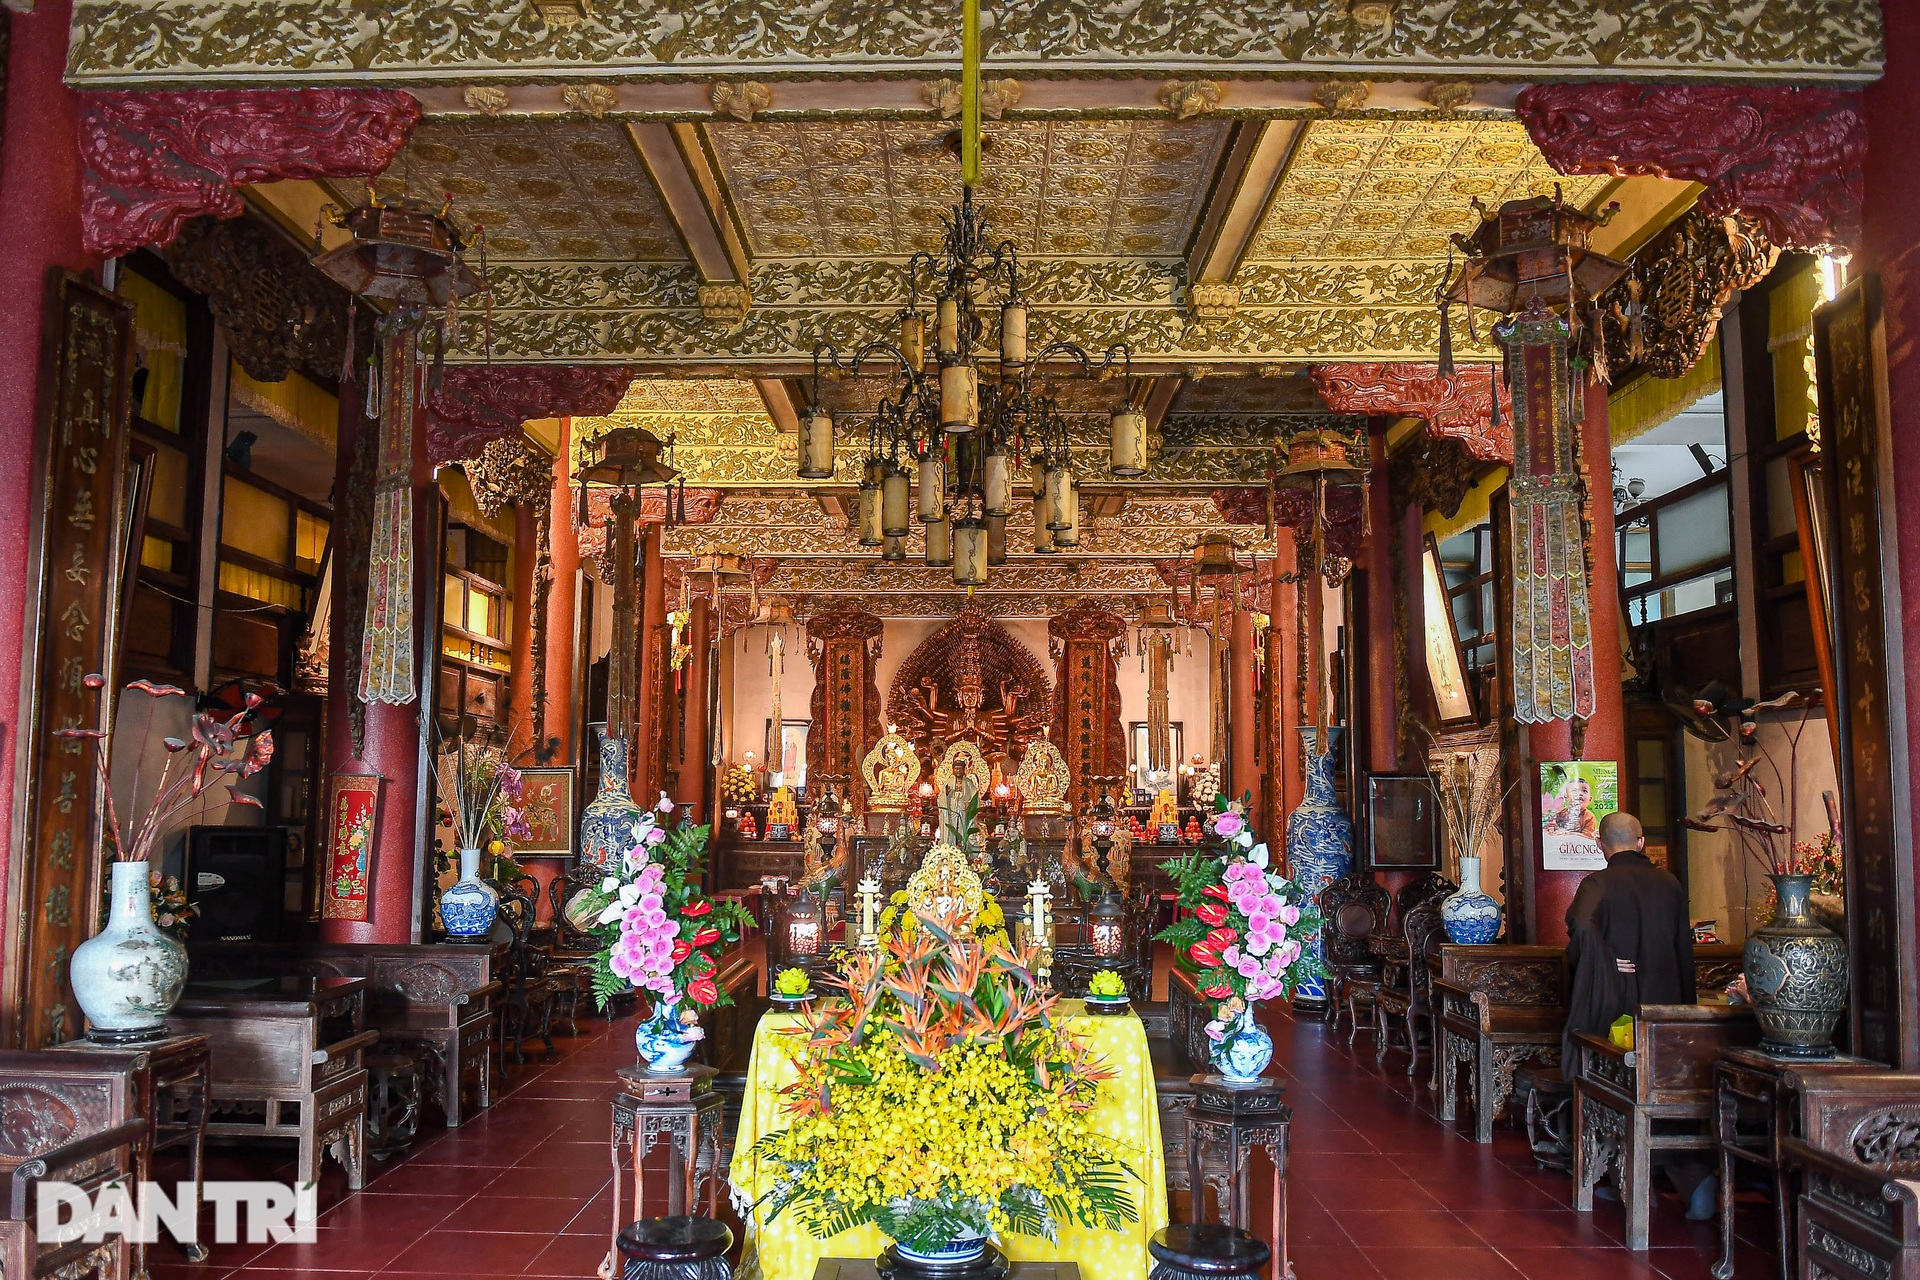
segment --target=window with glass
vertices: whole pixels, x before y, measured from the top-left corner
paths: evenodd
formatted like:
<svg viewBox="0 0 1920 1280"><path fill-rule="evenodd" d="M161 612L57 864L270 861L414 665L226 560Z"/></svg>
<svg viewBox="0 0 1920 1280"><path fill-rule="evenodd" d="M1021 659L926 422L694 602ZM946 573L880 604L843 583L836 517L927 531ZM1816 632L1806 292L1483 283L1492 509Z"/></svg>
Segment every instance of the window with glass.
<svg viewBox="0 0 1920 1280"><path fill-rule="evenodd" d="M1439 561L1447 600L1468 672L1492 668L1497 660L1493 570L1494 550L1491 523L1484 522L1459 532L1439 543Z"/></svg>

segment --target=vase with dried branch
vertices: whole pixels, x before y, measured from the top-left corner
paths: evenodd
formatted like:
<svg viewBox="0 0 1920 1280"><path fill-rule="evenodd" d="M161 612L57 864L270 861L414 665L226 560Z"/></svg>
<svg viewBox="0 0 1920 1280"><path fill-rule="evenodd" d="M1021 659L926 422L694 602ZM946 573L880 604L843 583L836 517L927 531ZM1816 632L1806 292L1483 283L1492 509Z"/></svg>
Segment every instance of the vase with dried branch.
<svg viewBox="0 0 1920 1280"><path fill-rule="evenodd" d="M1846 1000L1848 955L1845 939L1815 919L1809 907L1815 869L1809 856L1819 847L1811 841L1797 841L1800 745L1812 708L1798 693L1791 692L1763 703L1725 697L1695 708L1702 716L1726 721L1737 750L1732 768L1714 778L1715 794L1697 815L1680 820L1689 830L1730 833L1738 847L1760 865L1774 886L1775 908L1772 918L1750 934L1742 954L1746 988L1763 1033L1762 1048L1778 1055L1815 1058L1833 1055L1832 1035ZM1762 732L1763 714L1785 712L1796 706L1799 719L1783 730L1784 752ZM1829 806L1829 839L1838 846L1838 831Z"/></svg>
<svg viewBox="0 0 1920 1280"><path fill-rule="evenodd" d="M499 891L481 873L483 852L500 845L492 855L496 861L506 852L504 838L529 834L524 808L524 782L500 746L464 732L450 739L442 737L435 761L435 780L444 823L451 827L459 859L459 879L440 894L439 912L442 926L450 940L485 941L498 914Z"/></svg>
<svg viewBox="0 0 1920 1280"><path fill-rule="evenodd" d="M1450 941L1459 944L1489 944L1500 934L1502 907L1481 886L1481 850L1497 828L1506 798L1514 784L1501 785L1501 761L1496 748L1445 748L1430 736L1431 783L1442 821L1442 835L1458 868L1460 888L1441 904L1442 923Z"/></svg>
<svg viewBox="0 0 1920 1280"><path fill-rule="evenodd" d="M184 946L155 922L151 906L151 856L162 840L183 824L206 817L218 802L261 808L259 800L236 789L235 781L257 775L271 762L275 743L262 711L274 688L266 687L246 695L238 709L225 716L204 710L193 715L189 737L160 737L166 755L151 799L130 832L121 825L111 786L112 730L58 729L57 736L92 743L104 811L101 816L102 844L112 852L109 918L99 934L76 948L69 966L76 999L89 1022L88 1038L105 1043L131 1043L159 1038L166 1033L166 1018L184 987L188 967ZM132 793L138 797L147 778L155 717L169 699L190 697L182 688L140 680L126 687L147 697L147 715L141 729L142 750L134 769ZM105 678L96 674L83 677L84 686L97 692L105 688Z"/></svg>

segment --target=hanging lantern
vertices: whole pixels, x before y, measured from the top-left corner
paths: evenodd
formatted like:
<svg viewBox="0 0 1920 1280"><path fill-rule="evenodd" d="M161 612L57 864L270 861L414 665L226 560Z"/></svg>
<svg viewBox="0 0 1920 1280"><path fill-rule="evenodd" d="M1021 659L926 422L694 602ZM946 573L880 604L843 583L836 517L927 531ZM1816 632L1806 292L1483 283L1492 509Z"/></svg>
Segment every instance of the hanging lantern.
<svg viewBox="0 0 1920 1280"><path fill-rule="evenodd" d="M987 562L990 567L997 567L1004 564L1007 558L1006 543L1006 527L1007 517L990 515L985 518L987 534Z"/></svg>
<svg viewBox="0 0 1920 1280"><path fill-rule="evenodd" d="M943 365L940 372L940 408L942 429L950 435L962 435L972 432L979 422L978 370L971 364L957 362Z"/></svg>
<svg viewBox="0 0 1920 1280"><path fill-rule="evenodd" d="M1068 518L1065 528L1053 531L1054 543L1062 550L1075 549L1080 542L1080 512L1081 504L1078 479L1069 475L1066 487L1066 514Z"/></svg>
<svg viewBox="0 0 1920 1280"><path fill-rule="evenodd" d="M1146 474L1148 467L1148 434L1146 414L1129 403L1113 409L1111 419L1110 472L1120 478L1136 478Z"/></svg>
<svg viewBox="0 0 1920 1280"><path fill-rule="evenodd" d="M903 539L910 532L911 517L910 476L904 468L889 462L884 469L881 491L881 532L885 538Z"/></svg>
<svg viewBox="0 0 1920 1280"><path fill-rule="evenodd" d="M907 367L912 370L922 369L925 364L925 321L923 316L917 312L909 310L901 312L899 329L901 351Z"/></svg>
<svg viewBox="0 0 1920 1280"><path fill-rule="evenodd" d="M1010 458L1002 449L996 448L985 456L983 470L984 514L990 517L1004 517L1010 513L1013 501Z"/></svg>
<svg viewBox="0 0 1920 1280"><path fill-rule="evenodd" d="M882 561L890 563L903 563L906 559L905 539L901 536L888 535L884 538L882 550Z"/></svg>
<svg viewBox="0 0 1920 1280"><path fill-rule="evenodd" d="M1030 463L1030 495L1036 499L1043 496L1045 491L1045 463L1041 457L1035 456Z"/></svg>
<svg viewBox="0 0 1920 1280"><path fill-rule="evenodd" d="M926 539L925 562L929 567L949 567L953 563L952 540L952 525L943 519L930 522L924 526Z"/></svg>
<svg viewBox="0 0 1920 1280"><path fill-rule="evenodd" d="M831 412L819 406L810 406L801 417L799 436L799 457L798 476L807 479L827 479L832 477L835 469L834 450L834 421Z"/></svg>
<svg viewBox="0 0 1920 1280"><path fill-rule="evenodd" d="M960 352L960 313L958 300L950 296L940 297L937 306L937 353L942 360L956 358Z"/></svg>
<svg viewBox="0 0 1920 1280"><path fill-rule="evenodd" d="M1107 961L1120 956L1124 950L1126 917L1125 903L1112 886L1108 885L1096 900L1088 914L1091 949L1096 957Z"/></svg>
<svg viewBox="0 0 1920 1280"><path fill-rule="evenodd" d="M871 547L881 545L884 539L881 520L881 483L878 462L869 462L859 490L858 503L858 545Z"/></svg>
<svg viewBox="0 0 1920 1280"><path fill-rule="evenodd" d="M1008 302L1001 308L1001 324L1000 341L1003 376L1008 373L1016 373L1025 367L1027 360L1027 312L1024 303L1016 299Z"/></svg>
<svg viewBox="0 0 1920 1280"><path fill-rule="evenodd" d="M811 893L802 889L784 914L782 925L787 956L799 959L815 957L821 953L825 932L825 919L823 911Z"/></svg>
<svg viewBox="0 0 1920 1280"><path fill-rule="evenodd" d="M1070 512L1070 502L1072 495L1072 472L1063 464L1049 466L1045 474L1044 493L1045 526L1056 535L1070 527L1074 520Z"/></svg>
<svg viewBox="0 0 1920 1280"><path fill-rule="evenodd" d="M984 524L978 518L968 517L953 522L953 575L956 586L977 587L985 585L987 578L987 539Z"/></svg>
<svg viewBox="0 0 1920 1280"><path fill-rule="evenodd" d="M314 258L313 265L356 297L378 298L403 305L440 307L480 291L482 282L461 257L472 246L442 209L405 196L377 197L369 187L368 202L342 212L329 206L324 214L333 225L350 233L351 240Z"/></svg>
<svg viewBox="0 0 1920 1280"><path fill-rule="evenodd" d="M1035 554L1052 554L1058 551L1053 532L1048 528L1046 516L1046 499L1044 494L1037 494L1033 500L1033 524L1034 550Z"/></svg>
<svg viewBox="0 0 1920 1280"><path fill-rule="evenodd" d="M944 451L937 443L928 450L926 458L920 462L918 470L918 493L917 514L920 521L929 524L944 521L945 515L946 470Z"/></svg>

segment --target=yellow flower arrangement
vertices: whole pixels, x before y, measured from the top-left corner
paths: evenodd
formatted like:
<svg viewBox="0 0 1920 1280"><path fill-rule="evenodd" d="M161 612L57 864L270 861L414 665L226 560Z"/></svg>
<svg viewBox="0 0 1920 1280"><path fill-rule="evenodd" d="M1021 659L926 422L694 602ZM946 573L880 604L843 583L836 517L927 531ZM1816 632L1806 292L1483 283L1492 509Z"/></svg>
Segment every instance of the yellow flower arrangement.
<svg viewBox="0 0 1920 1280"><path fill-rule="evenodd" d="M787 1091L790 1127L761 1137L752 1154L778 1172L762 1199L770 1221L791 1208L811 1235L824 1240L868 1221L906 1247L927 1251L972 1236L1013 1232L1055 1239L1061 1221L1110 1230L1139 1217L1125 1181L1130 1171L1089 1128L1086 1115L1111 1072L1048 1015L1056 1000L1032 977L1033 951L1018 956L999 940L963 945L946 922L919 917L912 931L887 934L878 953L849 956L844 982L849 997L810 1014L795 1061L799 1077Z"/></svg>

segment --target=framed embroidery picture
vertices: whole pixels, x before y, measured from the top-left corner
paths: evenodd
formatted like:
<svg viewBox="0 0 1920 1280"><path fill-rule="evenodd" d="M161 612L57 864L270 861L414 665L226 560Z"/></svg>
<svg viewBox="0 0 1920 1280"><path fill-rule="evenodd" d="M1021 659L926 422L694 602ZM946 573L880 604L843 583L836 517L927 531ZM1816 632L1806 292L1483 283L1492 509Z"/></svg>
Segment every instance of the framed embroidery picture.
<svg viewBox="0 0 1920 1280"><path fill-rule="evenodd" d="M319 889L322 919L365 922L369 915L370 857L375 835L383 777L379 775L339 773L331 778L326 828L326 854L323 880Z"/></svg>
<svg viewBox="0 0 1920 1280"><path fill-rule="evenodd" d="M531 835L511 842L516 856L571 856L574 851L575 811L575 770L570 767L526 767L519 770L523 784L522 805Z"/></svg>

